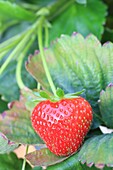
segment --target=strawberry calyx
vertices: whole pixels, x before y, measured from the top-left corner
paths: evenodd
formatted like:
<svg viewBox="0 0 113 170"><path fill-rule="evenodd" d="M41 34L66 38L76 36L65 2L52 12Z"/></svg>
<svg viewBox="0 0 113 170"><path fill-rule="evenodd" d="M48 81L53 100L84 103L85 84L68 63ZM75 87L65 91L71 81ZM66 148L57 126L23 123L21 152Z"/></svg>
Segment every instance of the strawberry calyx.
<svg viewBox="0 0 113 170"><path fill-rule="evenodd" d="M86 91L85 90L84 88L83 90L73 93L69 93L65 94L65 98L73 98L77 97Z"/></svg>
<svg viewBox="0 0 113 170"><path fill-rule="evenodd" d="M65 94L64 92L65 91L60 88L57 88L55 97L54 95L50 95L46 92L42 90L38 92L34 92L34 95L38 97L34 100L32 101L37 102L35 101L39 102L47 100L49 100L53 102L59 101L59 100L67 98L75 98L80 96L78 95L81 95L84 91L85 93L85 89L82 90L74 93L69 93Z"/></svg>

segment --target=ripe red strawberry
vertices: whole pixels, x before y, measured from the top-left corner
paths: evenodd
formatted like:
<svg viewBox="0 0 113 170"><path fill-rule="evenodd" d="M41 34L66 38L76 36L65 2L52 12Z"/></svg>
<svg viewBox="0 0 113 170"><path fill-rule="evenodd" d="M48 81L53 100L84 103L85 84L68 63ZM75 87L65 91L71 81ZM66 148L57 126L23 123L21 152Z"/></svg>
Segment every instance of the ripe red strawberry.
<svg viewBox="0 0 113 170"><path fill-rule="evenodd" d="M62 99L56 102L53 102L49 100L43 101L38 104L37 105L34 109L31 117L32 125L35 130L44 141L49 149L50 149L50 151L57 155L62 156L66 156L76 152L81 145L88 131L92 121L93 116L92 115L92 109L90 105L84 98L80 97L75 97L77 98L63 99Z"/></svg>

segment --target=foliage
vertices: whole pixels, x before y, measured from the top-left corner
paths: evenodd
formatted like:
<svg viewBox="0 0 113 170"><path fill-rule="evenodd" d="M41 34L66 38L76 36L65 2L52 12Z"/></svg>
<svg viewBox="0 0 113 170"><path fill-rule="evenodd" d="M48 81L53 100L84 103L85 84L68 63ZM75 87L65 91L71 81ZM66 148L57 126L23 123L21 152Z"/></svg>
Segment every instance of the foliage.
<svg viewBox="0 0 113 170"><path fill-rule="evenodd" d="M113 163L112 157L112 153L111 149L113 146L112 147L113 138L113 134L107 134L105 135L101 135L88 139L83 146L78 154L78 157L81 162L83 163L87 162L85 163L91 167L94 163L96 167L101 169L102 168L106 165L105 164L109 167L113 167L112 161ZM87 151L86 149L87 147Z"/></svg>
<svg viewBox="0 0 113 170"><path fill-rule="evenodd" d="M103 134L100 130L100 125L106 126L108 128L113 128L113 116L112 107L113 99L112 95L113 89L113 27L113 13L111 8L112 2L105 0L72 0L68 1L64 0L37 0L20 0L8 0L6 1L0 0L0 67L0 114L0 144L0 167L4 170L8 168L12 170L16 168L17 170L22 168L22 170L33 169L26 163L26 159L34 166L34 170L41 170L44 165L49 170L63 169L62 170L74 169L85 170L89 169L94 170L103 168L105 170L113 169L113 155L112 151L113 145L113 134ZM30 119L31 112L34 107L40 100L39 89L45 89L48 95L55 93L56 87L62 88L67 93L73 93L85 89L85 92L81 95L88 100L92 106L94 113L94 119L90 131L86 137L83 145L78 152L68 157L58 157L50 152L42 140L33 130ZM13 150L22 144L32 145L34 147L35 151L26 154L23 163L13 152ZM40 92L42 96L46 93ZM109 40L112 42L104 43ZM24 168L25 162L26 164L26 168ZM43 46L45 47L43 51Z"/></svg>
<svg viewBox="0 0 113 170"><path fill-rule="evenodd" d="M0 168L3 170L7 170L8 169L13 170L18 169L16 170L20 170L22 165L22 159L18 159L16 155L13 153L9 153L11 154L4 154L0 155L0 161L1 159L0 164ZM31 168L28 164L26 167L27 170L31 170Z"/></svg>
<svg viewBox="0 0 113 170"><path fill-rule="evenodd" d="M3 154L4 153L13 151L17 146L18 148L18 144L14 143L15 142L10 141L6 138L4 134L0 133L0 154Z"/></svg>
<svg viewBox="0 0 113 170"><path fill-rule="evenodd" d="M112 84L108 84L110 85L106 87L106 91L101 91L99 103L101 113L103 121L104 121L107 127L112 128L113 128L113 122L112 124L113 120L113 114L112 112L113 108L112 110L113 105L112 107L113 97L112 98L113 90L113 84L111 83ZM105 116L108 115L110 116Z"/></svg>

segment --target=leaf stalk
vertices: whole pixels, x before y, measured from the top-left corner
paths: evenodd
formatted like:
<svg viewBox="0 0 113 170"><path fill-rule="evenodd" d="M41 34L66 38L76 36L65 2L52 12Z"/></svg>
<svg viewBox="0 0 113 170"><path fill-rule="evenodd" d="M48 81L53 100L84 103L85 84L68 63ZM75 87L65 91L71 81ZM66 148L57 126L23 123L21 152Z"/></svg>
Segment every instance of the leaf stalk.
<svg viewBox="0 0 113 170"><path fill-rule="evenodd" d="M22 74L21 73L23 61L26 54L33 42L35 38L35 36L32 36L32 37L23 51L23 53L22 51L18 59L16 70L16 77L17 83L20 89L23 89L25 86L22 80Z"/></svg>
<svg viewBox="0 0 113 170"><path fill-rule="evenodd" d="M22 166L22 170L25 170L26 162L26 158L24 158L23 165ZM26 153L25 156L28 152L29 146L27 144L26 149Z"/></svg>
<svg viewBox="0 0 113 170"><path fill-rule="evenodd" d="M38 40L39 48L41 56L42 61L46 75L47 78L50 85L52 91L55 96L56 94L56 89L51 76L47 65L44 52L42 38L43 24L45 20L45 18L43 15L40 19L40 23L38 27Z"/></svg>

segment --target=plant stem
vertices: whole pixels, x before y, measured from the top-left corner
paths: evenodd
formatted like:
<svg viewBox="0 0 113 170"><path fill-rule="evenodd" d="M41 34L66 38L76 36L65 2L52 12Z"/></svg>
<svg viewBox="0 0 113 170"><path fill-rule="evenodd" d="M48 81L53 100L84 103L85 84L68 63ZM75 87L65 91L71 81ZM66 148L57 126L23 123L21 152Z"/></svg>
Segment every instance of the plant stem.
<svg viewBox="0 0 113 170"><path fill-rule="evenodd" d="M0 54L0 60L2 60L2 59L9 51L10 50L6 50L1 53Z"/></svg>
<svg viewBox="0 0 113 170"><path fill-rule="evenodd" d="M22 80L21 71L23 61L24 55L23 53L22 53L19 58L20 60L19 59L17 64L16 71L16 77L17 83L20 89L23 89L25 86Z"/></svg>
<svg viewBox="0 0 113 170"><path fill-rule="evenodd" d="M56 94L56 89L50 74L46 61L44 53L43 45L42 38L43 25L45 18L43 17L40 18L40 23L38 29L38 40L39 48L42 60L45 72L49 83L52 91L54 94L55 96Z"/></svg>
<svg viewBox="0 0 113 170"><path fill-rule="evenodd" d="M32 26L32 28L31 26L28 30L23 33L21 39L22 39L12 52L1 67L0 70L0 74L2 74L2 73L7 66L14 56L17 56L17 53L21 52L23 48L26 44L30 38L31 35L37 27L39 23L39 20L35 22ZM7 45L10 44L10 40L12 42L13 39L16 41L15 39L19 36L16 36L14 37L9 40L8 40L2 44L0 46L0 53L1 51L1 47L4 46L2 47L6 46L6 47L3 51L7 49Z"/></svg>
<svg viewBox="0 0 113 170"><path fill-rule="evenodd" d="M22 170L25 170L26 162L26 158L24 158L22 168ZM28 152L28 150L29 146L27 144L26 149L26 151L25 156Z"/></svg>
<svg viewBox="0 0 113 170"><path fill-rule="evenodd" d="M17 83L20 89L23 89L25 86L22 80L22 76L21 73L23 60L26 54L33 42L35 38L35 36L32 36L30 40L23 51L21 53L18 59L16 70L16 77Z"/></svg>
<svg viewBox="0 0 113 170"><path fill-rule="evenodd" d="M31 4L27 3L27 1L25 2L19 2L19 6L20 5L27 9L27 10L31 10L36 11L41 8L40 7L40 6L37 5L39 4L35 5L37 4L33 4L29 3Z"/></svg>
<svg viewBox="0 0 113 170"><path fill-rule="evenodd" d="M45 25L45 47L48 47L49 41L49 34L48 27L49 26ZM37 89L40 90L41 86L39 82L38 83Z"/></svg>
<svg viewBox="0 0 113 170"><path fill-rule="evenodd" d="M49 35L48 26L46 24L45 29L45 47L48 47L49 43Z"/></svg>
<svg viewBox="0 0 113 170"><path fill-rule="evenodd" d="M0 44L0 53L6 51L4 50L8 50L12 48L16 45L17 45L20 40L24 37L26 32L24 32L11 38Z"/></svg>
<svg viewBox="0 0 113 170"><path fill-rule="evenodd" d="M17 53L21 52L21 51L26 43L27 43L33 31L32 29L28 31L25 36L22 40L15 48L6 60L3 64L0 69L0 74L2 74L2 73L12 59L13 57L17 55Z"/></svg>
<svg viewBox="0 0 113 170"><path fill-rule="evenodd" d="M39 82L38 83L37 89L40 90L41 86Z"/></svg>

